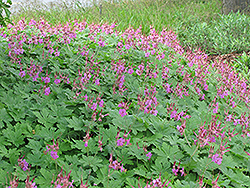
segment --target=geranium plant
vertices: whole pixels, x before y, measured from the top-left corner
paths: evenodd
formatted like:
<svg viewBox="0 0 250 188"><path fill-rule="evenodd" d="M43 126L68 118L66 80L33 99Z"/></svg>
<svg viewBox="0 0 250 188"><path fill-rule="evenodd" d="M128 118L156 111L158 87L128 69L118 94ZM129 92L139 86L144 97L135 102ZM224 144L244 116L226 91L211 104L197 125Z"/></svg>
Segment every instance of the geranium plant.
<svg viewBox="0 0 250 188"><path fill-rule="evenodd" d="M129 28L123 33L115 30L116 24L89 24L75 21L62 25L52 26L43 19L39 21L31 20L28 24L23 20L0 30L1 49L0 71L1 77L0 88L1 140L0 152L1 160L0 181L6 185L6 178L15 178L7 182L8 187L11 183L23 187L29 182L31 187L155 187L229 187L250 186L249 179L249 120L249 87L244 79L240 78L226 62L210 62L206 60L207 56L199 50L195 52L185 52L176 39L175 32L163 30L158 34L152 26L150 35L141 35L141 27L136 30Z"/></svg>

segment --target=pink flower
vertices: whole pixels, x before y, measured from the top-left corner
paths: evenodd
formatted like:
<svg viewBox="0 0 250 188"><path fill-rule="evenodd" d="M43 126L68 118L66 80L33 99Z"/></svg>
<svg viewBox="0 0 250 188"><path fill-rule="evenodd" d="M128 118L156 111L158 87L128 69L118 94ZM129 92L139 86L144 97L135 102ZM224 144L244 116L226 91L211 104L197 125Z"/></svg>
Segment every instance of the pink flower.
<svg viewBox="0 0 250 188"><path fill-rule="evenodd" d="M84 146L87 147L88 147L88 140L86 140Z"/></svg>
<svg viewBox="0 0 250 188"><path fill-rule="evenodd" d="M118 104L118 107L124 107L126 104L123 102L122 102Z"/></svg>
<svg viewBox="0 0 250 188"><path fill-rule="evenodd" d="M38 75L40 73L38 73L33 77L33 81L37 81Z"/></svg>
<svg viewBox="0 0 250 188"><path fill-rule="evenodd" d="M51 157L56 160L59 156L58 157L57 152L52 150L51 153Z"/></svg>
<svg viewBox="0 0 250 188"><path fill-rule="evenodd" d="M56 84L58 84L62 81L60 79L56 79L54 82Z"/></svg>
<svg viewBox="0 0 250 188"><path fill-rule="evenodd" d="M132 68L128 70L128 73L131 74L134 72Z"/></svg>
<svg viewBox="0 0 250 188"><path fill-rule="evenodd" d="M46 78L41 77L42 79L46 84L50 82L50 78L48 77L44 77Z"/></svg>
<svg viewBox="0 0 250 188"><path fill-rule="evenodd" d="M131 47L127 44L126 43L125 47L128 51L130 48Z"/></svg>
<svg viewBox="0 0 250 188"><path fill-rule="evenodd" d="M175 175L175 176L179 175L177 174L178 170L178 169L173 168L172 171Z"/></svg>
<svg viewBox="0 0 250 188"><path fill-rule="evenodd" d="M157 115L158 111L156 110L151 110L151 115L152 113L155 117Z"/></svg>
<svg viewBox="0 0 250 188"><path fill-rule="evenodd" d="M86 102L88 99L87 93L83 98L85 99Z"/></svg>
<svg viewBox="0 0 250 188"><path fill-rule="evenodd" d="M50 93L50 88L49 87L45 89L45 95L49 95Z"/></svg>
<svg viewBox="0 0 250 188"><path fill-rule="evenodd" d="M127 115L127 113L125 109L119 109L119 115L120 113L121 117L125 117L123 116Z"/></svg>
<svg viewBox="0 0 250 188"><path fill-rule="evenodd" d="M151 52L151 55L154 55L155 54L155 50L154 48Z"/></svg>
<svg viewBox="0 0 250 188"><path fill-rule="evenodd" d="M95 81L95 85L100 85L99 79L96 79Z"/></svg>
<svg viewBox="0 0 250 188"><path fill-rule="evenodd" d="M19 165L22 169L22 170L26 171L28 168L28 164L24 158L23 160L24 156L20 159L18 159L18 167Z"/></svg>
<svg viewBox="0 0 250 188"><path fill-rule="evenodd" d="M21 71L19 74L19 76L24 77L26 75L25 72L26 71Z"/></svg>
<svg viewBox="0 0 250 188"><path fill-rule="evenodd" d="M99 106L102 107L103 107L104 102L102 98L100 102L99 101Z"/></svg>
<svg viewBox="0 0 250 188"><path fill-rule="evenodd" d="M216 153L216 154L212 156L212 161L219 165L221 164L222 160L222 158L218 156L220 155Z"/></svg>
<svg viewBox="0 0 250 188"><path fill-rule="evenodd" d="M180 169L181 175L181 176L185 175L184 171L184 167L183 166L181 171Z"/></svg>
<svg viewBox="0 0 250 188"><path fill-rule="evenodd" d="M231 121L232 119L232 115L231 114L226 117L226 121Z"/></svg>
<svg viewBox="0 0 250 188"><path fill-rule="evenodd" d="M218 113L218 103L217 101L215 108L214 110L213 108L213 113Z"/></svg>
<svg viewBox="0 0 250 188"><path fill-rule="evenodd" d="M149 158L147 159L150 160L152 155L152 153L151 152L147 152L149 153L145 155Z"/></svg>
<svg viewBox="0 0 250 188"><path fill-rule="evenodd" d="M92 107L90 108L94 111L95 111L97 107L97 103L93 103Z"/></svg>
<svg viewBox="0 0 250 188"><path fill-rule="evenodd" d="M124 166L123 168L123 163L120 167L120 171L122 172L125 171Z"/></svg>
<svg viewBox="0 0 250 188"><path fill-rule="evenodd" d="M173 110L170 116L170 118L175 118L177 115L176 116L177 112L175 109L174 112Z"/></svg>
<svg viewBox="0 0 250 188"><path fill-rule="evenodd" d="M130 139L132 138L130 138L124 141L126 141L126 146L129 145L133 145L130 143Z"/></svg>
<svg viewBox="0 0 250 188"><path fill-rule="evenodd" d="M43 43L43 39L41 38L37 41L41 44Z"/></svg>
<svg viewBox="0 0 250 188"><path fill-rule="evenodd" d="M120 42L118 42L118 46L121 47L124 45Z"/></svg>
<svg viewBox="0 0 250 188"><path fill-rule="evenodd" d="M117 146L123 146L125 142L125 139L121 138L117 140Z"/></svg>

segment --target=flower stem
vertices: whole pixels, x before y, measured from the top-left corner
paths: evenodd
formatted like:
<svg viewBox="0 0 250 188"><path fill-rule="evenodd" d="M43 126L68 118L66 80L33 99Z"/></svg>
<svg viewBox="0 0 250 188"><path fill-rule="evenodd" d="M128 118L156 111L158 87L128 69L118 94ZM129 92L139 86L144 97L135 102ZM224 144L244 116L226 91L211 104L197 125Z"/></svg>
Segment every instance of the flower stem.
<svg viewBox="0 0 250 188"><path fill-rule="evenodd" d="M192 158L198 149L199 145L198 144L195 150L191 156L191 158Z"/></svg>
<svg viewBox="0 0 250 188"><path fill-rule="evenodd" d="M189 146L190 147L191 147L190 143L187 138L185 133L185 129L184 132L184 136Z"/></svg>

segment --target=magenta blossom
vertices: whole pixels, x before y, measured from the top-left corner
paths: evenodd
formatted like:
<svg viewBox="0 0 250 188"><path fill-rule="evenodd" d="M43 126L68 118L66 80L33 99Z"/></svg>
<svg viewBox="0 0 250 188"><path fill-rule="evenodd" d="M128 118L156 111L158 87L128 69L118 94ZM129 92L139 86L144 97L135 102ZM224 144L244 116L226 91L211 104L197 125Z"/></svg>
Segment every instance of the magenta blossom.
<svg viewBox="0 0 250 188"><path fill-rule="evenodd" d="M103 106L104 102L102 98L99 102L99 106L101 107L105 106L104 105Z"/></svg>
<svg viewBox="0 0 250 188"><path fill-rule="evenodd" d="M41 77L42 79L46 84L50 82L50 78L48 77L44 77L46 78Z"/></svg>
<svg viewBox="0 0 250 188"><path fill-rule="evenodd" d="M49 87L45 89L45 95L49 95L50 93L50 88Z"/></svg>
<svg viewBox="0 0 250 188"><path fill-rule="evenodd" d="M24 77L26 75L25 71L21 71L19 74L19 76Z"/></svg>
<svg viewBox="0 0 250 188"><path fill-rule="evenodd" d="M52 150L51 153L51 157L56 160L59 156L58 156L57 152Z"/></svg>
<svg viewBox="0 0 250 188"><path fill-rule="evenodd" d="M90 108L94 111L95 111L97 107L97 103L93 103L92 107Z"/></svg>
<svg viewBox="0 0 250 188"><path fill-rule="evenodd" d="M127 113L125 109L119 109L119 115L120 113L121 117L125 117L123 116L127 115Z"/></svg>
<svg viewBox="0 0 250 188"><path fill-rule="evenodd" d="M152 155L152 154L153 153L149 152L145 155L149 158L147 159L150 160Z"/></svg>
<svg viewBox="0 0 250 188"><path fill-rule="evenodd" d="M19 165L22 169L23 170L25 171L28 170L28 165L29 165L26 161L24 158L23 160L24 156L20 159L18 159L18 167Z"/></svg>
<svg viewBox="0 0 250 188"><path fill-rule="evenodd" d="M117 140L117 146L123 146L125 142L125 139L121 138Z"/></svg>
<svg viewBox="0 0 250 188"><path fill-rule="evenodd" d="M221 164L222 160L222 158L218 156L220 155L216 153L216 154L212 156L212 161L219 165Z"/></svg>
<svg viewBox="0 0 250 188"><path fill-rule="evenodd" d="M60 84L61 80L59 79L55 79L54 83L56 84Z"/></svg>

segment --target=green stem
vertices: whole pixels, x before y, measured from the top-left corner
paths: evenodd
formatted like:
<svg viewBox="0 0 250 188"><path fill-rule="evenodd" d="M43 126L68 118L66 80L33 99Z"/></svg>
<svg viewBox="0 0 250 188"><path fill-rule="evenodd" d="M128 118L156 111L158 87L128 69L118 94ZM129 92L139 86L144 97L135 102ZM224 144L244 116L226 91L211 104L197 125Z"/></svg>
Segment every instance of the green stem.
<svg viewBox="0 0 250 188"><path fill-rule="evenodd" d="M199 145L200 144L198 144L195 150L191 156L191 158L192 158L198 149Z"/></svg>
<svg viewBox="0 0 250 188"><path fill-rule="evenodd" d="M185 129L184 132L184 136L189 146L190 147L191 147L190 143L187 138L185 133Z"/></svg>

